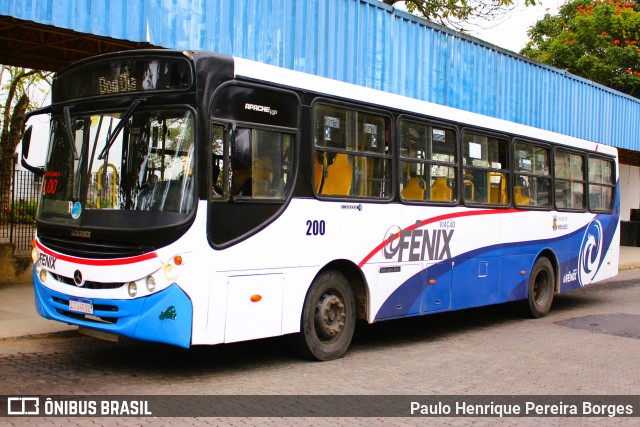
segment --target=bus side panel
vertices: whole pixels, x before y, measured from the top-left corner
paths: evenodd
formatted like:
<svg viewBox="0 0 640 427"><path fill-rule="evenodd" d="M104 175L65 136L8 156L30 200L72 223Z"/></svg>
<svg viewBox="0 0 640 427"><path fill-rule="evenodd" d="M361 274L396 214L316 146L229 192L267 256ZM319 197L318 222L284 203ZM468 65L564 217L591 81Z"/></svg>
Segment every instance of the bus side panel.
<svg viewBox="0 0 640 427"><path fill-rule="evenodd" d="M527 298L527 285L530 269L535 259L535 254L526 254L521 255L517 254L513 254L502 257L501 262L503 267L501 272L500 287L498 295L498 301L505 302L521 300Z"/></svg>
<svg viewBox="0 0 640 427"><path fill-rule="evenodd" d="M453 268L454 264L452 260L447 260L440 263L433 264L428 267L426 271L425 284L425 289L422 296L421 311L422 314L448 310L451 309Z"/></svg>
<svg viewBox="0 0 640 427"><path fill-rule="evenodd" d="M524 299L527 295L527 285L533 265L542 252L549 249L551 261L558 262L561 291L565 292L610 277L618 270L610 266L618 252L616 240L619 236L617 215L586 215L582 213L568 214L558 220L555 213L541 212L528 217L524 214L508 216L510 224L501 231L506 236L516 235L514 230L527 225L528 233L538 233L539 238L526 241L508 242L472 249L453 257L452 276L451 310L461 309ZM416 301L425 298L424 290L421 296L415 296L416 284L413 278L400 284L380 306L375 315L375 321L391 317L388 313L398 306L398 296L411 296ZM462 230L463 220L457 220L456 228ZM452 254L457 254L457 246L452 246ZM476 243L483 240L473 238ZM411 303L405 299L404 304ZM421 313L429 312L421 309ZM569 231L563 235L557 234ZM474 235L467 233L459 235Z"/></svg>
<svg viewBox="0 0 640 427"><path fill-rule="evenodd" d="M465 256L457 257L453 275L453 299L452 310L460 309L485 305L494 304L498 302L498 296L500 276L500 268L501 262L500 257L491 255L487 253L477 257L469 257Z"/></svg>
<svg viewBox="0 0 640 427"><path fill-rule="evenodd" d="M377 319L388 319L400 317L407 317L421 314L421 296L425 288L424 267L422 264L411 264L399 266L395 264L389 265L378 265L377 288L377 292L380 294L390 295L386 298L385 304L377 310ZM397 283L400 277L405 277L409 274L409 278L404 281L403 286L397 287Z"/></svg>
<svg viewBox="0 0 640 427"><path fill-rule="evenodd" d="M225 343L282 335L283 292L284 288L284 274L259 274L257 275L249 275L229 276L227 280L227 309L225 327Z"/></svg>
<svg viewBox="0 0 640 427"><path fill-rule="evenodd" d="M619 236L619 225L618 218L614 215L598 215L585 226L582 233L575 236L572 245L572 250L564 270L560 272L561 293L611 277L613 273L617 273L617 268L611 268L612 257L619 252L618 242Z"/></svg>
<svg viewBox="0 0 640 427"><path fill-rule="evenodd" d="M208 313L206 329L206 337L202 343L211 344L224 343L225 324L227 301L227 293L228 287L226 286L228 273L215 273L215 263L212 267L213 271L211 275L211 280L209 284L210 291L208 305Z"/></svg>

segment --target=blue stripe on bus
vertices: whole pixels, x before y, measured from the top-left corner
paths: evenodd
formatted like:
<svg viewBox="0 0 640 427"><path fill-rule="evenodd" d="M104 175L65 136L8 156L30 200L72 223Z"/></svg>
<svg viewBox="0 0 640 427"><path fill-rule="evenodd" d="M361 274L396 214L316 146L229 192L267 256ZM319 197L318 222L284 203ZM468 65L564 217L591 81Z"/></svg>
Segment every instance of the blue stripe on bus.
<svg viewBox="0 0 640 427"><path fill-rule="evenodd" d="M85 318L82 314L69 311L69 295L49 289L41 283L34 269L34 283L36 306L36 310L42 317L67 323L112 333L132 338L165 343L187 348L190 346L193 314L192 302L180 287L175 284L159 292L144 297L128 300L102 299L90 298L94 309L94 317L107 318L110 323L104 323Z"/></svg>
<svg viewBox="0 0 640 427"><path fill-rule="evenodd" d="M593 223L598 223L602 228L602 239L599 243L600 248L598 264L590 273L592 278L602 266L613 240L618 224L618 215L614 214L598 215L587 225L563 237L522 242L506 243L480 248L437 263L411 277L396 289L385 301L376 315L375 321L386 319L416 315L439 311L454 310L518 300L527 298L527 286L530 271L538 255L545 249L551 250L557 258L560 272L561 292L565 292L582 286L578 272L581 260L575 254L582 251Z"/></svg>

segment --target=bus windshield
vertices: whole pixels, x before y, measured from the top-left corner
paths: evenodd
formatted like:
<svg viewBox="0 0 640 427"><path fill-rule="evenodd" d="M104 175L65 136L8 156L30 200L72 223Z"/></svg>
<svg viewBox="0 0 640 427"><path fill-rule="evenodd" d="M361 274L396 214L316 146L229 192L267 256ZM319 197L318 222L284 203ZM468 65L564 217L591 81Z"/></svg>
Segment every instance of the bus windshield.
<svg viewBox="0 0 640 427"><path fill-rule="evenodd" d="M51 137L49 151L46 158L43 186L38 212L38 219L61 224L79 225L84 212L92 210L124 210L189 213L193 207L194 123L192 111L185 109L159 110L130 109L127 114L123 111L94 114L53 117L51 125Z"/></svg>

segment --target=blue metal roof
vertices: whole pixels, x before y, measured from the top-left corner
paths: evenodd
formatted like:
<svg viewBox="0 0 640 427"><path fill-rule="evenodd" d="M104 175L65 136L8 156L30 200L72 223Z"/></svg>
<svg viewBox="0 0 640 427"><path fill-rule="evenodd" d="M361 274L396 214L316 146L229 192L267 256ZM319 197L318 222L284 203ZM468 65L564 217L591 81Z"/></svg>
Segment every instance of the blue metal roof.
<svg viewBox="0 0 640 427"><path fill-rule="evenodd" d="M206 50L228 54L391 92L640 152L640 101L600 85L533 61L476 39L455 33L373 0L0 0L0 14L85 33L179 49Z"/></svg>

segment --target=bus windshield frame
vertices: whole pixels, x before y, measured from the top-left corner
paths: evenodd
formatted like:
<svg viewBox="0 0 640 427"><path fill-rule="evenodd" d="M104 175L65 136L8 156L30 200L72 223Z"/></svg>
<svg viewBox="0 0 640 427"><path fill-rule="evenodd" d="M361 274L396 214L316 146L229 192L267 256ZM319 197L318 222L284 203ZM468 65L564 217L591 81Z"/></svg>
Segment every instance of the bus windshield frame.
<svg viewBox="0 0 640 427"><path fill-rule="evenodd" d="M195 181L196 113L192 106L178 105L156 107L142 106L134 100L129 110L114 109L97 112L75 112L71 115L52 116L49 149L46 157L42 190L36 220L51 225L108 227L126 229L135 224L150 228L172 225L187 220L196 205ZM107 212L111 213L111 218L106 218Z"/></svg>

